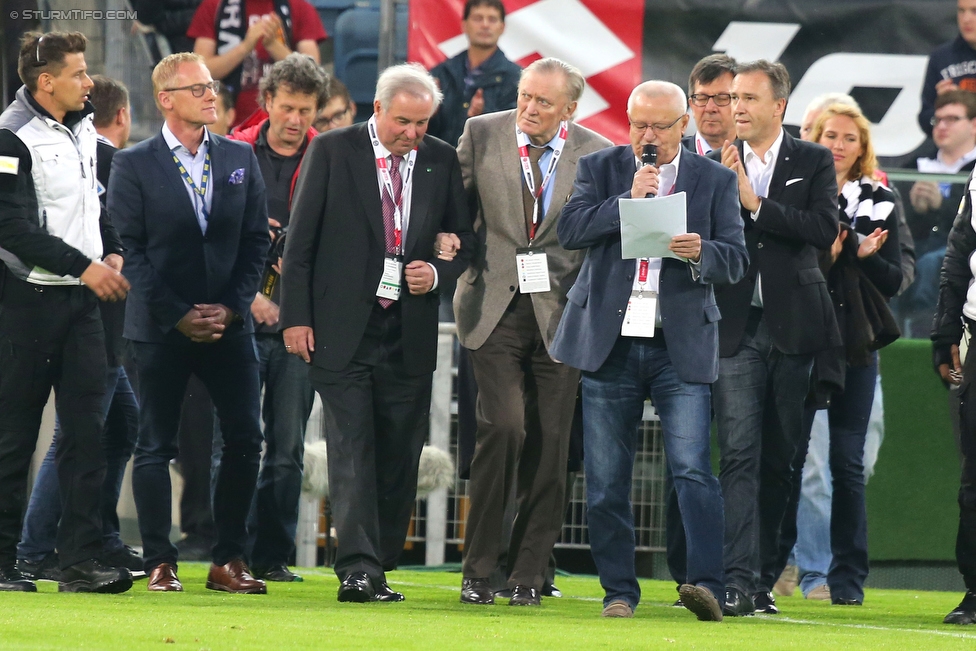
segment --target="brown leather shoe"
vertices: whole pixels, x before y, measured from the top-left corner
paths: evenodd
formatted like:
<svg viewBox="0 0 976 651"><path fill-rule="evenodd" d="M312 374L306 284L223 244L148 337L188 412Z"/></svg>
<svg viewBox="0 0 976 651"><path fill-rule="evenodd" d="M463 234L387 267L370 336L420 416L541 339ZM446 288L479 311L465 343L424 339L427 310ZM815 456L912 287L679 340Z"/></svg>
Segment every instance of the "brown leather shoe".
<svg viewBox="0 0 976 651"><path fill-rule="evenodd" d="M163 563L153 568L149 576L147 588L150 591L169 591L178 592L183 591L183 587L177 576L176 568L173 564L167 563Z"/></svg>
<svg viewBox="0 0 976 651"><path fill-rule="evenodd" d="M206 585L208 589L240 594L267 594L265 581L253 578L245 562L240 559L235 559L222 566L211 564Z"/></svg>

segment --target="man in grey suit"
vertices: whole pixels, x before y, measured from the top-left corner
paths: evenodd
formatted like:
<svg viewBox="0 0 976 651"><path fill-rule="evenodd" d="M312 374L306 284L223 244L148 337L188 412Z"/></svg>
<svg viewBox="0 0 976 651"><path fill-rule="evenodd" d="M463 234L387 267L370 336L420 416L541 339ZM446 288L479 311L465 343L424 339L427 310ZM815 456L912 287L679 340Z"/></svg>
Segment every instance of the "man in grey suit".
<svg viewBox="0 0 976 651"><path fill-rule="evenodd" d="M605 593L603 616L632 617L641 595L635 572L633 516L629 499L638 428L647 396L652 399L663 426L664 446L682 515L687 543L687 579L680 589L683 605L703 620L721 621L723 614L718 598L724 593L722 545L723 503L718 481L711 472L709 443L710 385L718 376L718 310L712 285L738 282L748 263L738 205L737 179L720 165L681 147L679 139L689 119L684 91L670 82L648 81L634 88L628 103L631 143L580 158L573 195L564 209L557 229L560 243L567 249L586 249L586 256L550 349L553 357L582 370L584 454L591 549ZM622 259L618 200L685 192L687 207L687 233L673 236L668 249L680 258ZM657 164L642 165L640 158L644 145L657 146Z"/></svg>
<svg viewBox="0 0 976 651"><path fill-rule="evenodd" d="M477 406L477 442L470 473L470 508L466 533L461 602L487 605L494 602L489 576L498 561L505 510L515 483L518 511L509 554L511 605L539 605L550 552L558 537L563 519L567 456L580 372L550 358L548 349L566 301L565 296L579 272L583 252L567 251L557 244L556 225L561 211L570 194L578 157L612 145L607 139L570 121L585 84L582 74L574 67L554 58L536 60L520 76L517 109L473 118L466 123L458 149L464 183L476 220L479 246L470 267L459 281L454 300L458 337L470 354L479 391Z"/></svg>

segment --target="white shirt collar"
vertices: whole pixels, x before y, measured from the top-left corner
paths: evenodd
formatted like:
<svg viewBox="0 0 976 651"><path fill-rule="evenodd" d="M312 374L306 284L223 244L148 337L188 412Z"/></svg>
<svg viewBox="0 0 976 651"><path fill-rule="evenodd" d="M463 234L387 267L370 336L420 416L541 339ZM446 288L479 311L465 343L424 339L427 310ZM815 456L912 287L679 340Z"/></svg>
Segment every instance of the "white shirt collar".
<svg viewBox="0 0 976 651"><path fill-rule="evenodd" d="M784 138L785 131L781 128L777 137L767 151L767 158L764 162L747 142L743 141L743 153L744 162L749 163L751 159L755 158L760 165L768 166L777 160L780 148Z"/></svg>
<svg viewBox="0 0 976 651"><path fill-rule="evenodd" d="M713 150L712 146L703 138L700 132L696 132L695 136L696 148L697 153L701 155L707 154Z"/></svg>
<svg viewBox="0 0 976 651"><path fill-rule="evenodd" d="M917 161L918 170L923 172L934 173L948 173L952 174L957 173L970 162L976 158L976 148L974 148L952 164L945 164L943 157L943 152L939 150L935 158L919 158Z"/></svg>
<svg viewBox="0 0 976 651"><path fill-rule="evenodd" d="M162 134L167 145L171 152L180 148L189 155L189 150L183 145L170 129L167 123L164 122L162 129ZM204 125L204 135L202 143L197 153L198 155L205 151L209 146L210 132Z"/></svg>

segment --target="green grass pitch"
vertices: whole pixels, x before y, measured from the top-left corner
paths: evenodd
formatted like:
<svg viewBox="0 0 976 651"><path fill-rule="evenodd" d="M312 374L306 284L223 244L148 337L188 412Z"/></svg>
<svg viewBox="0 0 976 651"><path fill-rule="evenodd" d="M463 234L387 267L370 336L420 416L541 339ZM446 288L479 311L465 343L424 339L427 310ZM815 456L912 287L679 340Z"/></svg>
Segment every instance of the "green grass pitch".
<svg viewBox="0 0 976 651"><path fill-rule="evenodd" d="M643 580L643 598L634 620L605 620L600 616L602 589L593 577L561 577L558 584L566 596L545 599L541 608L512 608L503 600L491 608L459 604L459 573L399 571L388 574L391 585L405 593L407 601L395 604L339 604L336 600L337 579L327 568L303 569L304 583L270 584L268 596L228 595L205 590L206 565L188 562L179 567L185 593L152 594L146 591L144 579L123 595L57 594L54 583L40 582L38 594L0 593L0 649L203 650L381 649L386 650L472 649L581 650L672 649L734 650L825 649L855 651L866 649L903 649L914 651L933 649L976 649L976 628L943 626L940 619L959 602L961 594L928 592L868 590L864 607L842 607L806 601L799 596L778 599L783 615L727 619L722 623L699 623L687 610L670 607L676 596L673 583Z"/></svg>

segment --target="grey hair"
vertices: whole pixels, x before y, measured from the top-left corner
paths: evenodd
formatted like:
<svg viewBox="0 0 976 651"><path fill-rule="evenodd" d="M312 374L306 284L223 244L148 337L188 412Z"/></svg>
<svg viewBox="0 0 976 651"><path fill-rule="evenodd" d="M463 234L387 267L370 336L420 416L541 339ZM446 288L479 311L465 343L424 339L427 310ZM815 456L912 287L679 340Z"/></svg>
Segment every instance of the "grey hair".
<svg viewBox="0 0 976 651"><path fill-rule="evenodd" d="M315 62L312 58L304 54L293 52L283 59L275 63L270 70L261 80L259 84L258 104L265 110L265 97L268 93L272 98L276 96L278 89L284 86L287 92L304 95L313 95L316 100L316 110L321 109L328 101L328 76Z"/></svg>
<svg viewBox="0 0 976 651"><path fill-rule="evenodd" d="M566 92L570 102L578 102L585 88L585 78L578 68L557 58L547 57L533 62L522 71L519 82L529 73L548 74L562 74L566 81Z"/></svg>
<svg viewBox="0 0 976 651"><path fill-rule="evenodd" d="M668 98L673 101L675 109L679 111L683 114L687 112L688 108L688 104L686 95L683 89L679 86L671 82L654 80L650 80L642 83L635 87L630 95L627 105L628 114L631 111L635 102L638 97L651 98Z"/></svg>
<svg viewBox="0 0 976 651"><path fill-rule="evenodd" d="M431 116L435 112L443 99L443 95L432 76L423 67L416 63L406 63L392 66L384 70L378 78L374 98L384 110L388 109L391 102L396 95L403 93L419 98L430 98L432 102Z"/></svg>
<svg viewBox="0 0 976 651"><path fill-rule="evenodd" d="M819 95L809 102L804 113L804 119L813 113L820 113L829 106L833 104L840 104L853 107L861 111L859 104L851 95L845 93L833 92L830 92Z"/></svg>
<svg viewBox="0 0 976 651"><path fill-rule="evenodd" d="M784 99L788 101L791 90L791 83L789 74L785 66L781 63L777 62L773 63L761 58L760 60L744 63L738 65L736 74L738 75L755 72L760 72L766 75L769 80L773 95L774 100Z"/></svg>

